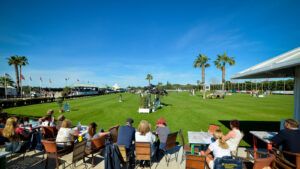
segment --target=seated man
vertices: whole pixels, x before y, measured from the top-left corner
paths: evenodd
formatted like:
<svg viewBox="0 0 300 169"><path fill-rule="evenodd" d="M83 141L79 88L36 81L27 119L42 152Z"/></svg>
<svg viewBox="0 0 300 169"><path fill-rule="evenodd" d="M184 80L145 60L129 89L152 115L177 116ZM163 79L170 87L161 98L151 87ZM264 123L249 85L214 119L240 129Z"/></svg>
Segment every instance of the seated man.
<svg viewBox="0 0 300 169"><path fill-rule="evenodd" d="M118 137L117 144L120 145L125 145L126 151L128 153L133 150L133 145L135 138L135 129L136 128L132 127L133 121L134 123L133 119L129 118L126 121L126 125L122 126L119 127L118 132Z"/></svg>
<svg viewBox="0 0 300 169"><path fill-rule="evenodd" d="M299 123L296 121L292 119L286 119L284 125L285 129L282 130L276 135L271 139L272 143L278 146L282 145L282 150L284 151L288 151L294 153L300 153L300 147L299 140L300 136Z"/></svg>

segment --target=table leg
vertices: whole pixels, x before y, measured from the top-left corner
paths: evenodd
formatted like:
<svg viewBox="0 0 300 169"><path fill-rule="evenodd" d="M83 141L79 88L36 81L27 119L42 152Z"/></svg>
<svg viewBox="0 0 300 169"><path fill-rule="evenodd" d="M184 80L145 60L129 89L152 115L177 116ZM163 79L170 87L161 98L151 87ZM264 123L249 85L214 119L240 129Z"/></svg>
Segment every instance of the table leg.
<svg viewBox="0 0 300 169"><path fill-rule="evenodd" d="M273 144L269 143L268 142L267 147L268 152L270 152L272 149L272 145Z"/></svg>
<svg viewBox="0 0 300 169"><path fill-rule="evenodd" d="M257 139L254 135L253 137L253 141L254 155L254 159L258 158L257 157Z"/></svg>

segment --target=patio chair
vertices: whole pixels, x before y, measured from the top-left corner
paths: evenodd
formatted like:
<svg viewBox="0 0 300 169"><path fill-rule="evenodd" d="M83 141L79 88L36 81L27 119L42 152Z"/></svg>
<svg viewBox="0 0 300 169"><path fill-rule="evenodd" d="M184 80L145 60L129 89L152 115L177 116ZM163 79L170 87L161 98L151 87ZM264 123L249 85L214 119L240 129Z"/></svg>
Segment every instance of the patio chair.
<svg viewBox="0 0 300 169"><path fill-rule="evenodd" d="M97 138L92 139L91 142L91 148L86 148L85 150L85 154L86 156L91 155L92 155L92 166L95 166L94 157L95 154L100 152L100 150L102 150L105 146L105 138L106 136L104 135L102 136L101 136Z"/></svg>
<svg viewBox="0 0 300 169"><path fill-rule="evenodd" d="M118 135L118 133L119 125L118 125L111 127L109 130L113 143L117 143Z"/></svg>
<svg viewBox="0 0 300 169"><path fill-rule="evenodd" d="M55 159L56 164L56 168L58 169L60 164L59 165L59 161L60 161L62 156L66 154L66 150L64 149L58 150L57 145L58 142L53 141L49 140L42 140L42 141L43 146L44 144L45 152L47 155L45 166L46 169L48 166L48 161L50 158ZM66 143L65 141L64 143Z"/></svg>
<svg viewBox="0 0 300 169"><path fill-rule="evenodd" d="M76 163L81 160L83 160L84 165L86 166L85 159L84 160L85 156L85 151L86 145L86 141L81 141L83 142L80 142L74 145L72 160L72 167L76 168Z"/></svg>
<svg viewBox="0 0 300 169"><path fill-rule="evenodd" d="M166 146L164 150L165 159L167 163L167 167L171 159L171 153L172 155L175 151L175 158L177 162L178 154L178 150L176 149L177 145L176 141L178 133L179 132L176 132L168 134L166 142Z"/></svg>
<svg viewBox="0 0 300 169"><path fill-rule="evenodd" d="M135 150L136 154L135 161L136 167L137 165L137 161L149 161L150 163L150 169L151 167L151 144L148 142L136 142L135 145Z"/></svg>
<svg viewBox="0 0 300 169"><path fill-rule="evenodd" d="M125 168L128 168L129 166L129 160L130 156L128 154L126 150L125 145L118 145L119 150L121 154L123 162L125 163Z"/></svg>
<svg viewBox="0 0 300 169"><path fill-rule="evenodd" d="M208 131L212 136L213 134L216 130L220 129L220 125L214 124L209 124Z"/></svg>
<svg viewBox="0 0 300 169"><path fill-rule="evenodd" d="M205 156L201 156L197 155L186 154L185 157L186 155L186 169L205 169L206 163L206 158Z"/></svg>
<svg viewBox="0 0 300 169"><path fill-rule="evenodd" d="M56 127L47 126L43 126L42 129L42 133L43 139L47 139L56 138L57 132L58 132L56 128Z"/></svg>
<svg viewBox="0 0 300 169"><path fill-rule="evenodd" d="M286 169L300 169L300 153L293 153L285 151L281 151L275 148L273 148L273 152L275 156L275 162L273 168L279 169L283 168Z"/></svg>

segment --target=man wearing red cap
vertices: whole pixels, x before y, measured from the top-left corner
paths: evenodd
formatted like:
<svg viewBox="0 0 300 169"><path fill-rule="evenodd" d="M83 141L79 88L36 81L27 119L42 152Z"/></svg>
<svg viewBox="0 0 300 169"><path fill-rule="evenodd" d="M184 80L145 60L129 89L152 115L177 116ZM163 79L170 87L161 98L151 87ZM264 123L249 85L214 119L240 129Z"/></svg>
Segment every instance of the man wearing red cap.
<svg viewBox="0 0 300 169"><path fill-rule="evenodd" d="M160 142L159 149L164 150L166 145L167 137L170 132L169 128L167 126L166 120L162 117L158 119L156 125L157 129L156 127L156 134L158 135Z"/></svg>

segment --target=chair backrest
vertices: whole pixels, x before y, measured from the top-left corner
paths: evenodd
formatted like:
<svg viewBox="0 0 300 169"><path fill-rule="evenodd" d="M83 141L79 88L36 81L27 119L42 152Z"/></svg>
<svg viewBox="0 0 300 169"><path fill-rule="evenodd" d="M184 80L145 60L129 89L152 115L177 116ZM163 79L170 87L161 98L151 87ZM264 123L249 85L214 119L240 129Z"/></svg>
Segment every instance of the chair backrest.
<svg viewBox="0 0 300 169"><path fill-rule="evenodd" d="M57 131L56 127L47 126L43 126L42 129L43 138L46 139L51 138L55 138L57 134Z"/></svg>
<svg viewBox="0 0 300 169"><path fill-rule="evenodd" d="M92 144L92 149L97 149L95 150L103 148L105 145L105 137L107 136L103 135L97 138L95 138L91 140Z"/></svg>
<svg viewBox="0 0 300 169"><path fill-rule="evenodd" d="M209 124L208 131L211 135L212 134L217 130L220 129L220 126L216 124Z"/></svg>
<svg viewBox="0 0 300 169"><path fill-rule="evenodd" d="M293 163L293 165L289 165L295 167L297 168L295 169L300 169L300 153L293 153L285 151L283 151L283 155L285 158L287 162L287 159L289 163Z"/></svg>
<svg viewBox="0 0 300 169"><path fill-rule="evenodd" d="M272 154L269 155L271 156L264 158L258 158L254 160L254 164L253 169L263 169L265 167L272 167L272 163L274 162L275 158L276 157Z"/></svg>
<svg viewBox="0 0 300 169"><path fill-rule="evenodd" d="M176 145L176 141L178 133L179 132L176 132L168 134L166 142L166 146L165 149L168 150L172 149L172 148L176 147L177 143Z"/></svg>
<svg viewBox="0 0 300 169"><path fill-rule="evenodd" d="M150 160L151 158L151 144L148 142L136 142L135 145L136 156L136 160Z"/></svg>
<svg viewBox="0 0 300 169"><path fill-rule="evenodd" d="M127 159L127 155L125 145L118 145L118 147L122 156L124 162L125 161L126 163Z"/></svg>
<svg viewBox="0 0 300 169"><path fill-rule="evenodd" d="M43 141L41 141L44 146L46 153L57 153L57 146L55 141L41 140Z"/></svg>
<svg viewBox="0 0 300 169"><path fill-rule="evenodd" d="M78 161L84 158L85 155L86 141L81 141L83 142L80 142L74 145L73 154L72 163L73 161L73 163Z"/></svg>
<svg viewBox="0 0 300 169"><path fill-rule="evenodd" d="M179 133L180 140L183 147L185 144L185 142L182 129L180 129L178 135Z"/></svg>
<svg viewBox="0 0 300 169"><path fill-rule="evenodd" d="M186 169L205 169L205 158L207 157L203 156L200 156L196 155L186 154Z"/></svg>
<svg viewBox="0 0 300 169"><path fill-rule="evenodd" d="M113 143L116 143L118 138L118 131L119 125L117 125L115 126L110 128L109 131L111 135Z"/></svg>

